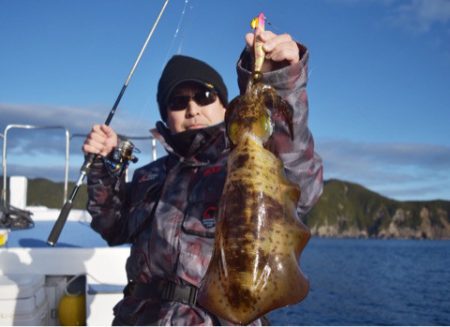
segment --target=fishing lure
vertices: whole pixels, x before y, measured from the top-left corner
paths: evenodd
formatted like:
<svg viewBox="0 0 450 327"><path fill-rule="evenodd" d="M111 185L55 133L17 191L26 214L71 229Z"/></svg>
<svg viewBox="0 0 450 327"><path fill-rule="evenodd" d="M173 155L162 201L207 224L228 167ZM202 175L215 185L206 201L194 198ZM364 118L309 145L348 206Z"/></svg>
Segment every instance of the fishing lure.
<svg viewBox="0 0 450 327"><path fill-rule="evenodd" d="M247 87L245 94L234 99L227 110L225 120L228 136L233 145L228 159L227 176L221 200L213 256L199 291L198 300L203 307L217 316L237 324L247 324L274 309L301 301L308 294L309 282L300 269L298 260L310 237L309 229L300 221L296 210L300 195L300 186L289 181L285 173L282 161L267 147L274 129L272 118L276 114L284 120L292 136L292 107L276 93L274 89L261 82L261 70L264 60L264 50L258 36L264 29L264 15L260 14L252 23L255 30L255 59L252 76Z"/></svg>

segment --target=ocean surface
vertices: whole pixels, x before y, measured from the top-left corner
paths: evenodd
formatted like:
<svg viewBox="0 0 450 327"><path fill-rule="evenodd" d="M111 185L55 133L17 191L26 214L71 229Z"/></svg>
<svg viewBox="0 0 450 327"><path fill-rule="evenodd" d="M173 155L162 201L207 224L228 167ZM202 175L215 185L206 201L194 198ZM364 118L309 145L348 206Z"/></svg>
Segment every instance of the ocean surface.
<svg viewBox="0 0 450 327"><path fill-rule="evenodd" d="M306 299L301 303L276 310L270 313L268 317L272 325L450 325L450 241L412 240L384 240L332 239L312 238L303 252L300 265L310 281L310 291Z"/></svg>

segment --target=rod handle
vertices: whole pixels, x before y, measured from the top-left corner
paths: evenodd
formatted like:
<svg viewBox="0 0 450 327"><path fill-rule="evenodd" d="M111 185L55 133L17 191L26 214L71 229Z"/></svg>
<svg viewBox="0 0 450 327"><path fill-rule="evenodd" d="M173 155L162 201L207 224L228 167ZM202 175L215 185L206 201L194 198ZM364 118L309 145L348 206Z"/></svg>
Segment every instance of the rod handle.
<svg viewBox="0 0 450 327"><path fill-rule="evenodd" d="M50 246L54 246L58 240L59 237L67 219L72 207L73 203L70 199L64 205L49 235L47 242Z"/></svg>

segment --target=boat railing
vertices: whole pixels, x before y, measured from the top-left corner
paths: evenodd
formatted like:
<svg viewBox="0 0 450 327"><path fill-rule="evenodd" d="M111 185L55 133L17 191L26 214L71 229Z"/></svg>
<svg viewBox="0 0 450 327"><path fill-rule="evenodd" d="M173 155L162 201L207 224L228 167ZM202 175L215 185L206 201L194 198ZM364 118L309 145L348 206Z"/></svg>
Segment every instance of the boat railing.
<svg viewBox="0 0 450 327"><path fill-rule="evenodd" d="M65 203L67 199L68 189L69 165L70 139L70 135L69 131L66 127L57 125L51 126L41 126L31 125L15 124L11 124L6 126L2 135L3 141L2 167L3 175L2 202L6 205L8 204L7 179L7 150L8 132L13 129L27 129L31 130L38 129L60 129L64 131L66 148L65 151L65 163L64 184L63 203Z"/></svg>
<svg viewBox="0 0 450 327"><path fill-rule="evenodd" d="M65 153L65 166L64 183L63 204L67 201L69 173L69 158L71 139L80 137L85 139L88 134L73 133L72 135L66 127L57 125L49 126L26 125L22 124L11 124L7 125L3 133L0 133L0 137L3 141L2 170L3 168L3 184L1 200L5 205L8 204L8 192L7 179L8 175L7 168L8 132L13 129L60 129L64 131L65 135L65 142L66 146ZM152 136L131 136L119 134L120 137L132 140L151 140L151 154L152 160L157 160L157 154L156 139Z"/></svg>

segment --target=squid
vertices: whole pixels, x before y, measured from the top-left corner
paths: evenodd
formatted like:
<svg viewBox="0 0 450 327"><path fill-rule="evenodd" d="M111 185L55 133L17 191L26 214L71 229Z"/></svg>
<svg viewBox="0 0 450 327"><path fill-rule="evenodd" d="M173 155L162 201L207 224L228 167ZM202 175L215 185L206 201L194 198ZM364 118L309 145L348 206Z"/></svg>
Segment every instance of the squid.
<svg viewBox="0 0 450 327"><path fill-rule="evenodd" d="M274 130L272 119L274 115L281 116L293 136L292 120L293 109L273 88L261 82L261 69L264 59L264 51L257 35L264 30L264 15L260 14L257 20L253 22L255 30L255 62L253 72L245 93L232 101L227 109L225 119L228 137L232 144L227 165L227 176L219 207L219 216L216 228L214 248L211 260L200 287L198 297L199 304L210 312L223 319L242 325L248 324L274 309L299 302L305 298L309 290L309 281L300 268L299 263L300 256L310 237L310 231L300 220L297 213L297 206L300 196L300 187L287 178L282 161L270 149L270 139Z"/></svg>

